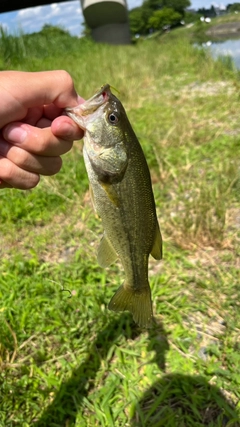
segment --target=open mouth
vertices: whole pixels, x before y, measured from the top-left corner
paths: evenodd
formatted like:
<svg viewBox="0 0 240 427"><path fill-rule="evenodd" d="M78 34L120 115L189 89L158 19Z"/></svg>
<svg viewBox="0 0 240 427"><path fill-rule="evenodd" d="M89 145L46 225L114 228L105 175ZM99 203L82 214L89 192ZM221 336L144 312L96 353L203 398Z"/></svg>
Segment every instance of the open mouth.
<svg viewBox="0 0 240 427"><path fill-rule="evenodd" d="M108 101L111 93L110 86L111 85L107 84L103 86L102 86L99 92L98 92L92 97L84 103L82 105L81 103L82 115L87 115L92 113L95 111L102 105Z"/></svg>
<svg viewBox="0 0 240 427"><path fill-rule="evenodd" d="M91 115L99 109L99 114L101 114L101 111L104 105L108 102L112 95L110 85L106 84L101 87L101 89L90 98L83 103L78 105L75 107L69 107L65 108L65 113L74 121L79 125L79 127L85 131L87 126L87 123L95 118Z"/></svg>
<svg viewBox="0 0 240 427"><path fill-rule="evenodd" d="M100 91L95 94L88 100L81 104L76 107L69 107L65 109L66 112L71 118L73 114L74 115L81 116L85 116L91 114L95 111L102 105L108 101L111 94L110 86L111 85L107 84L103 86L102 86L100 90Z"/></svg>

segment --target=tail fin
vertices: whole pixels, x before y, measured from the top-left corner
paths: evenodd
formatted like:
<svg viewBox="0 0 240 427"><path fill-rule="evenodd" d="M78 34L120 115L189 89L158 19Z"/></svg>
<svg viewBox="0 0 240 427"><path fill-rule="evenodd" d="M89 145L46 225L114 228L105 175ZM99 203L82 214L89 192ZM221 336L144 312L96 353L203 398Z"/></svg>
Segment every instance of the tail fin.
<svg viewBox="0 0 240 427"><path fill-rule="evenodd" d="M134 321L141 327L150 327L152 324L153 318L151 296L150 286L143 288L140 292L133 289L122 285L117 291L112 298L110 302L108 307L110 310L118 312L127 310L131 312L133 316Z"/></svg>

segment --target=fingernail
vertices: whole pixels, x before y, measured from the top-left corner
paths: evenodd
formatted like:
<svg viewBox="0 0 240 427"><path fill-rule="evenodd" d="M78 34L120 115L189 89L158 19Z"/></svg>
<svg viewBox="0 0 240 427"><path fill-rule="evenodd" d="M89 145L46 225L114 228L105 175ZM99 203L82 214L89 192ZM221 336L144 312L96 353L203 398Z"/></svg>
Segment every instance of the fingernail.
<svg viewBox="0 0 240 427"><path fill-rule="evenodd" d="M9 127L5 129L5 136L7 140L17 143L23 143L27 135L27 131L21 127L19 126L12 126L10 125Z"/></svg>

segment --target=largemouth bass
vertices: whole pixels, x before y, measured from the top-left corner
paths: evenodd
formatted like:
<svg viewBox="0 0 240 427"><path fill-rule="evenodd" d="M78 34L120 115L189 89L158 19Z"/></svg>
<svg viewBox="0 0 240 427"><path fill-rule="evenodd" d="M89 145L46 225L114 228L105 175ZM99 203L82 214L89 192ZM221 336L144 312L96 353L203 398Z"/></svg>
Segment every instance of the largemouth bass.
<svg viewBox="0 0 240 427"><path fill-rule="evenodd" d="M79 106L66 109L66 113L84 130L84 142L83 155L90 183L90 193L95 210L102 220L104 232L98 251L98 262L103 267L108 267L119 257L125 272L125 281L112 298L109 304L109 309L115 311L129 310L133 315L134 320L140 327L150 327L153 318L151 294L148 278L148 263L149 253L158 261L162 256L162 240L158 222L148 166L140 144L132 128L122 104L111 92L109 85L105 85L92 97Z"/></svg>

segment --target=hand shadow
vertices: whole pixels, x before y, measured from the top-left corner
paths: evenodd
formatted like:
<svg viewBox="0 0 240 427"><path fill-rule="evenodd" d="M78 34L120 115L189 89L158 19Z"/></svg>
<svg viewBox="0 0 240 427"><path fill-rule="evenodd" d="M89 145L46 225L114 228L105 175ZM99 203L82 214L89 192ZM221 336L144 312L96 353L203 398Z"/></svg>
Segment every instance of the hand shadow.
<svg viewBox="0 0 240 427"><path fill-rule="evenodd" d="M117 340L123 335L128 339L136 339L143 331L136 326L132 319L132 316L128 313L121 313L120 317L115 315L113 319L107 323L104 329L99 332L96 339L90 347L87 356L82 364L73 371L70 379L61 385L52 403L46 409L38 421L34 422L34 427L71 427L75 425L77 414L81 407L84 398L94 386L94 379L101 365L101 361L106 358L110 349ZM164 330L158 327L157 332L153 331L149 333L149 350L155 350L156 360L162 370L165 366L165 360L164 355L166 347L166 339L161 335Z"/></svg>
<svg viewBox="0 0 240 427"><path fill-rule="evenodd" d="M227 427L240 427L240 419L234 408L233 404L227 400L217 387L209 384L204 377L198 376L191 376L180 374L170 374L164 376L153 384L150 389L146 391L143 397L136 405L134 415L131 421L131 427L192 427L196 426Z"/></svg>
<svg viewBox="0 0 240 427"><path fill-rule="evenodd" d="M195 377L178 374L169 374L156 381L137 404L135 409L135 413L131 421L131 427L191 427L198 426L225 427L231 419L231 427L240 427L239 419L232 405L226 400L217 387L209 385L203 377ZM73 370L71 378L61 385L54 400L46 409L38 421L34 422L34 427L71 427L75 425L77 414L80 409L84 398L94 386L94 379L101 365L101 361L106 358L109 351L113 344L123 335L128 339L135 339L143 332L133 322L131 316L127 313L123 313L118 317L114 317L98 334L94 342L89 349L88 356L80 366ZM169 347L165 331L162 325L158 324L148 332L149 338L148 350L156 353L152 362L156 362L161 371L165 372L165 354Z"/></svg>
<svg viewBox="0 0 240 427"><path fill-rule="evenodd" d="M38 421L34 423L34 427L71 427L75 425L77 414L81 407L83 398L86 396L94 385L94 379L101 365L101 361L106 358L110 349L115 342L123 335L128 339L136 339L143 331L133 322L132 317L129 313L121 313L121 316L116 316L106 325L104 329L99 332L95 340L89 349L88 356L82 364L73 371L70 379L61 385L54 400L46 409ZM162 325L156 325L156 327L148 332L149 338L148 350L155 352L154 361L157 363L161 370L165 370L165 353L168 348L168 345L165 332Z"/></svg>
<svg viewBox="0 0 240 427"><path fill-rule="evenodd" d="M228 400L223 394L218 387L209 384L205 378L201 376L196 376L175 373L164 375L151 386L144 394L140 401L136 404L134 414L131 420L130 427L200 427L204 426L213 427L240 427L240 418L235 409L233 403ZM169 347L166 341L162 335L163 343L160 338L158 346L156 346L156 340L150 332L149 350L155 350L156 356L153 361L156 362L161 370L165 371L165 362L163 356L163 347L166 351Z"/></svg>

